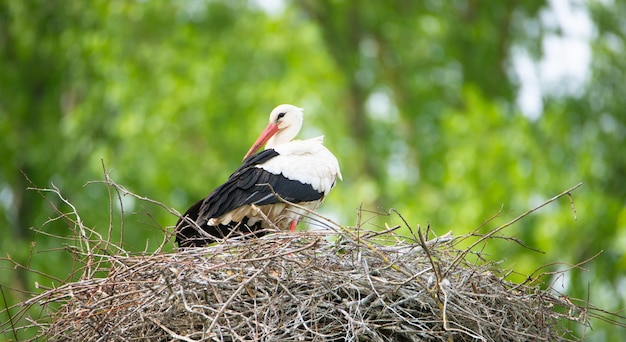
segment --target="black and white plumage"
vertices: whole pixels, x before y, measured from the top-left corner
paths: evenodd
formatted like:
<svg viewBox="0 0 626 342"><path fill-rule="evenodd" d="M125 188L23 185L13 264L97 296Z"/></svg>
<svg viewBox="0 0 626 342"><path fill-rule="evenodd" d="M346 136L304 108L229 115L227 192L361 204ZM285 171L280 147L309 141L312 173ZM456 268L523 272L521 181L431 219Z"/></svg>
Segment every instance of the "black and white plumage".
<svg viewBox="0 0 626 342"><path fill-rule="evenodd" d="M272 229L294 230L296 225L307 211L289 203L293 203L310 210L316 210L334 186L337 178L342 179L337 159L323 145L323 137L292 141L301 129L303 117L303 109L290 105L280 105L272 111L268 125L247 153L241 166L230 176L226 182L217 188L207 197L194 204L176 224L176 241L180 247L192 247L201 246L235 236L259 236ZM260 153L254 154L265 143L266 149Z"/></svg>

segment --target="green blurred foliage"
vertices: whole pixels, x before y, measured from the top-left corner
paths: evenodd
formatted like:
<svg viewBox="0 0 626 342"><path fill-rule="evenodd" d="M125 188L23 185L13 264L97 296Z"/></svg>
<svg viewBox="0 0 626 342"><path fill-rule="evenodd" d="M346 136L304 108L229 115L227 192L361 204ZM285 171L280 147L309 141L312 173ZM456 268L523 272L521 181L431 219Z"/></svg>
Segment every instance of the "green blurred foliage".
<svg viewBox="0 0 626 342"><path fill-rule="evenodd" d="M588 80L577 93L543 92L543 113L536 119L523 115L516 102L520 84L512 65L514 51L524 51L538 62L544 54L544 37L562 33L541 20L552 10L547 2L409 1L375 2L316 0L286 1L275 11L265 10L255 1L64 1L9 0L0 3L0 186L0 251L32 269L64 279L73 277L70 254L58 248L77 243L49 237L74 235L62 220L48 221L56 216L49 202L66 212L71 209L52 194L26 190L30 185L24 174L38 187L57 186L76 208L85 224L106 235L110 228L116 242L123 236L124 249L137 252L154 250L177 219L159 207L125 196L123 233L117 203L112 221L109 216L110 191L103 183L86 183L103 179L103 166L115 181L132 191L182 211L222 182L235 169L276 104L291 103L305 107L304 137L326 134L326 144L339 158L344 176L321 210L346 225L355 224L357 207L375 211L396 208L412 225L431 226L437 234L471 232L499 211L500 215L480 229L484 233L580 182L585 184L573 193L577 221L565 197L504 231L545 254L536 253L509 241L490 242L484 249L495 260L504 260L503 266L527 274L555 260L574 265L602 251L594 260L568 273L566 279L545 279L563 284L563 292L614 312L626 307L626 142L626 58L626 31L619 13L626 13L625 3L580 2L594 24ZM52 287L56 281L3 263L0 274L9 305L27 297L7 288L33 291L35 282ZM615 340L624 331L593 320L594 331L583 332L589 341ZM374 218L371 225L401 224L394 215ZM551 272L568 267L562 263L542 269Z"/></svg>

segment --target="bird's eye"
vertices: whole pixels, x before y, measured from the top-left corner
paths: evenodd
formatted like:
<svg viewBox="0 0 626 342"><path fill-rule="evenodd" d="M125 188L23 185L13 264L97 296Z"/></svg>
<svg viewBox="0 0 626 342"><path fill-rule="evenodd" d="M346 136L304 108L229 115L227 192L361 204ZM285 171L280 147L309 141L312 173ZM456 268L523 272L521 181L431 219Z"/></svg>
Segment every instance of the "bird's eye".
<svg viewBox="0 0 626 342"><path fill-rule="evenodd" d="M279 119L283 118L286 114L286 112L281 112L280 114L279 112L277 119Z"/></svg>

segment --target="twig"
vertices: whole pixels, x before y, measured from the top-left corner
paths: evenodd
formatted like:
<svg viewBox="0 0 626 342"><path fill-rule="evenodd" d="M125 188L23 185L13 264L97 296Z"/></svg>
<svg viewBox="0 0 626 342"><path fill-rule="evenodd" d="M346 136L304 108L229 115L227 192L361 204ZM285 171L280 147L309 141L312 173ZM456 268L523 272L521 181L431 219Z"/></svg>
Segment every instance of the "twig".
<svg viewBox="0 0 626 342"><path fill-rule="evenodd" d="M550 203L566 195L569 195L573 191L582 185L582 183L578 183L578 184L563 192L557 195L537 206L527 211L508 222L492 230L483 236L473 243L467 248L465 252L459 254L456 258L445 271L444 274L445 275L461 260L476 246L487 239L493 236L497 233L506 228L512 225L520 220Z"/></svg>
<svg viewBox="0 0 626 342"><path fill-rule="evenodd" d="M253 280L260 274L262 273L269 264L269 262L267 262L256 272L251 276L240 284L238 287L228 299L221 307L219 311L215 315L210 325L207 329L210 333L220 317L223 313L229 306L235 298L241 291L248 284Z"/></svg>
<svg viewBox="0 0 626 342"><path fill-rule="evenodd" d="M6 309L6 314L8 317L12 333L16 341L18 340L17 333L15 327L16 327L15 323L13 319L13 316L10 309L5 295L4 290L2 285L0 285L0 292L2 296L3 302Z"/></svg>
<svg viewBox="0 0 626 342"><path fill-rule="evenodd" d="M199 342L186 336L180 335L168 328L160 322L152 317L148 316L148 319L154 323L169 334L175 339L190 342Z"/></svg>

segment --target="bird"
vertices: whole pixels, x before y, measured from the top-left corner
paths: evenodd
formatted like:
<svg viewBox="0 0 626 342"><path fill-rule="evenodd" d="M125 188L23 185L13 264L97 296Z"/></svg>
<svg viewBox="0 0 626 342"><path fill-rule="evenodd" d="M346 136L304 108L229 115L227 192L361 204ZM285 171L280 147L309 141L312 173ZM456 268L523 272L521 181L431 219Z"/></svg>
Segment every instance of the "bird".
<svg viewBox="0 0 626 342"><path fill-rule="evenodd" d="M271 111L268 124L244 156L241 166L234 171L223 184L219 186L206 197L193 204L177 222L175 232L177 244L181 247L201 247L233 237L259 237L275 229L293 231L303 216L319 207L336 183L337 179L342 180L338 159L323 145L324 136L303 140L292 140L298 135L303 123L303 109L289 104L281 104ZM264 144L266 149L256 153Z"/></svg>

